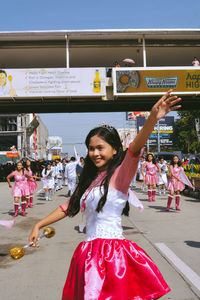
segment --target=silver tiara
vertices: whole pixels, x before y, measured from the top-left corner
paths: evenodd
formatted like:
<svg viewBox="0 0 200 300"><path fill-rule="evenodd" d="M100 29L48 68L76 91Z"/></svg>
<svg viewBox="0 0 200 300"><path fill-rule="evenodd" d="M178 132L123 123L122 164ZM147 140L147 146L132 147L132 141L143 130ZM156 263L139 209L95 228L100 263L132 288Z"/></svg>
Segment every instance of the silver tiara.
<svg viewBox="0 0 200 300"><path fill-rule="evenodd" d="M103 123L99 124L98 123L98 127L102 127L107 129L108 131L112 132L114 128L113 126Z"/></svg>

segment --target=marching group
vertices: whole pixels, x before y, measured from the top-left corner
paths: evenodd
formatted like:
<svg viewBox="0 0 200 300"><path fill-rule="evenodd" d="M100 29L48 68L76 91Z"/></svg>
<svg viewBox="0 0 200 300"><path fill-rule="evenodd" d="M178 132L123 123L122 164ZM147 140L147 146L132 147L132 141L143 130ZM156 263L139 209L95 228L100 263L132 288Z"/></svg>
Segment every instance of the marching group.
<svg viewBox="0 0 200 300"><path fill-rule="evenodd" d="M14 197L14 208L15 212L14 217L18 216L19 208L21 206L22 216L26 216L26 208L33 208L33 194L37 187L36 180L41 180L43 184L43 188L45 193L45 200L48 201L52 200L52 197L57 191L62 189L64 184L68 189L68 196L72 195L76 188L77 180L81 173L84 165L84 157L72 157L69 161L65 159L61 160L57 159L51 162L47 162L41 173L41 177L34 174L31 168L31 161L27 159L24 168L22 162L18 162L16 170L12 172L6 177L10 188L12 188L10 179L13 177L15 182L12 192L12 196ZM146 160L144 156L140 159L138 169L139 177L139 181L142 181L141 188L144 192L147 188L148 194L148 202L155 201L156 189L158 186L158 195L165 194L167 189L169 191L166 211L169 211L172 202L175 196L175 207L178 212L180 209L180 194L184 189L186 184L192 187L190 182L185 175L178 156L174 155L169 168L167 163L162 156L159 161L156 160L153 153L147 153ZM131 188L136 185L136 175L131 184ZM168 178L168 173L169 175L169 181Z"/></svg>
<svg viewBox="0 0 200 300"><path fill-rule="evenodd" d="M156 160L153 153L148 153L145 161L145 157L141 158L138 169L139 169L139 180L142 181L141 188L144 192L146 184L148 191L148 201L150 202L155 201L156 190L157 186L159 195L166 194L166 190L169 192L168 197L167 206L166 210L169 211L173 199L175 196L175 206L177 211L181 210L180 209L180 194L185 188L185 184L192 188L194 188L185 174L182 165L181 161L177 155L174 155L171 162L170 162L169 166L162 156L159 161Z"/></svg>
<svg viewBox="0 0 200 300"><path fill-rule="evenodd" d="M6 178L9 186L12 190L12 195L14 199L14 217L17 217L19 212L19 207L21 207L22 216L26 216L26 209L30 207L31 209L33 206L33 195L34 191L38 188L36 180L41 180L43 184L43 188L45 193L45 200L47 201L52 200L52 196L57 191L63 188L65 184L68 188L68 196L70 196L74 191L77 183L77 179L80 175L84 165L84 159L83 157L75 159L75 157L71 157L69 161L65 159L61 160L57 159L51 162L47 161L41 173L41 176L35 175L31 167L31 161L27 159L24 166L22 161L18 162L16 166L16 170L12 171ZM11 182L11 178L13 178L15 182L13 188Z"/></svg>

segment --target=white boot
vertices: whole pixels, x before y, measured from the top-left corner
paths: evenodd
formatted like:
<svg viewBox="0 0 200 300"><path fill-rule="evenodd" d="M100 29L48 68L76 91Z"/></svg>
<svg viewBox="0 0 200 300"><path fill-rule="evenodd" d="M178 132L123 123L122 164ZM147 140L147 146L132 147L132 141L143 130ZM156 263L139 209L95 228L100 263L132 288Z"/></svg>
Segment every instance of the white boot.
<svg viewBox="0 0 200 300"><path fill-rule="evenodd" d="M48 201L48 192L49 191L45 192L45 200Z"/></svg>
<svg viewBox="0 0 200 300"><path fill-rule="evenodd" d="M161 195L162 191L161 189L161 185L158 186L159 195Z"/></svg>
<svg viewBox="0 0 200 300"><path fill-rule="evenodd" d="M52 200L51 195L52 197L51 190L49 190L48 193L48 200L51 201Z"/></svg>

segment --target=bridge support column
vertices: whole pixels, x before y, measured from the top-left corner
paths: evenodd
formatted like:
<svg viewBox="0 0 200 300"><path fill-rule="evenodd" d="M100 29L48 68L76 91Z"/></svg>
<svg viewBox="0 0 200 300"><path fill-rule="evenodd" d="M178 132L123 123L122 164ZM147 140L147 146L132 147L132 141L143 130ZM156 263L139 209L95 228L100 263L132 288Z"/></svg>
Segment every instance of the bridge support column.
<svg viewBox="0 0 200 300"><path fill-rule="evenodd" d="M145 40L145 36L143 36L143 67L146 67L146 47Z"/></svg>
<svg viewBox="0 0 200 300"><path fill-rule="evenodd" d="M67 35L65 35L66 43L66 68L69 68L70 67L69 62L69 39Z"/></svg>

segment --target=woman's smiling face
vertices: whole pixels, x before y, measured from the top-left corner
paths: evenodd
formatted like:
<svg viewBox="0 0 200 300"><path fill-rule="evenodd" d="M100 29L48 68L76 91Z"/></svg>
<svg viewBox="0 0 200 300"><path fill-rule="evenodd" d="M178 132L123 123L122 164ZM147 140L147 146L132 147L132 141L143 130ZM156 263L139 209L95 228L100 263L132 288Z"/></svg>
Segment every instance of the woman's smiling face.
<svg viewBox="0 0 200 300"><path fill-rule="evenodd" d="M102 138L100 136L96 135L94 135L94 136L90 138L90 140L88 148L88 154L91 160L94 164L99 170L105 170L107 167L108 163L113 157L117 152L113 147Z"/></svg>

